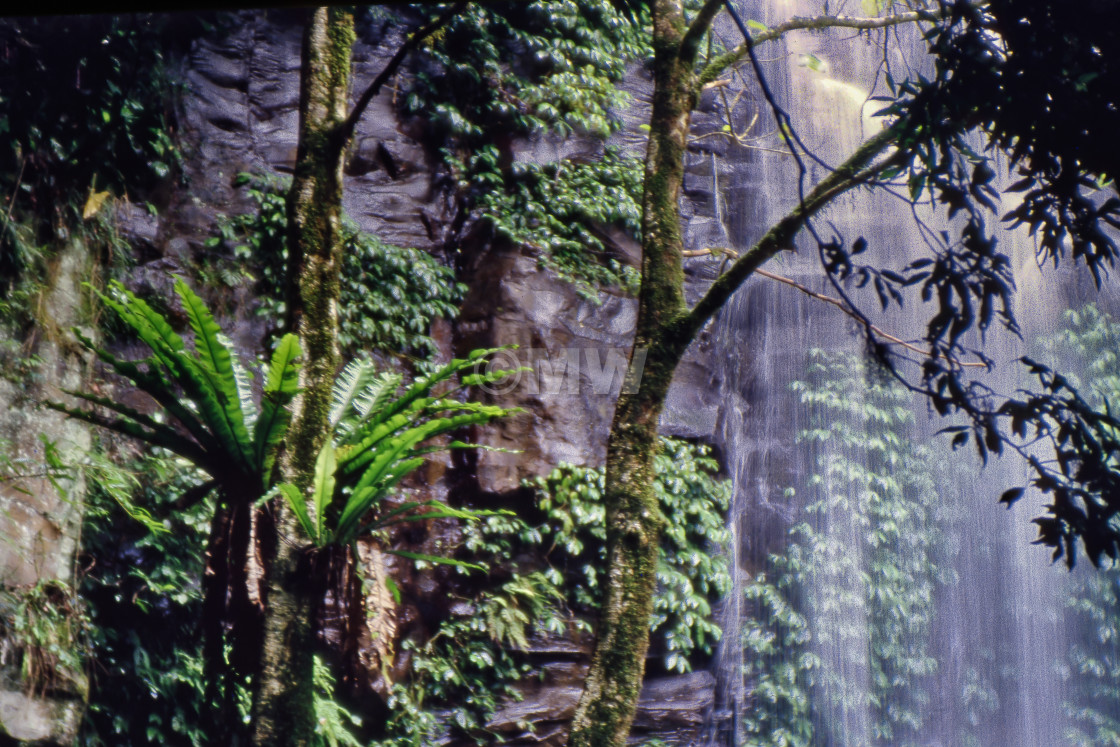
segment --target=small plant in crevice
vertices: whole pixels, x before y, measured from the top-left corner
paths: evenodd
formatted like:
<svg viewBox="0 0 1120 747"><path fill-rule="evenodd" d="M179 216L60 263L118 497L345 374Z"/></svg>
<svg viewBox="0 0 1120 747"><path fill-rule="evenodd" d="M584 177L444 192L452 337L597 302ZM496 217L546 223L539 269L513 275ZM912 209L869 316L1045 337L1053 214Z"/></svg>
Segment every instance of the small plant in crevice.
<svg viewBox="0 0 1120 747"><path fill-rule="evenodd" d="M919 744L928 704L927 679L938 667L929 652L934 590L942 580L934 550L939 533L932 511L937 492L926 452L909 440L909 393L868 369L857 356L812 351L806 380L793 384L809 411L809 426L798 436L815 454L814 470L803 489L809 494L802 522L791 528L787 550L769 557L769 569L758 574L744 592L755 613L744 626L745 676L749 688L743 722L748 745L871 744Z"/></svg>
<svg viewBox="0 0 1120 747"><path fill-rule="evenodd" d="M342 243L343 264L339 308L339 344L347 355L373 350L407 357L423 374L433 371L439 350L430 333L434 319L454 319L467 287L455 280L455 272L424 251L391 246L364 232L350 221L344 221ZM218 223L218 233L206 242L211 250L225 245L232 253L232 261L222 264L218 271L225 284L235 286L255 275L260 300L259 315L281 320L285 312L287 249L286 184L282 181L242 173L234 183L247 187L248 195L256 205L256 212L224 219ZM246 277L245 266L252 268Z"/></svg>
<svg viewBox="0 0 1120 747"><path fill-rule="evenodd" d="M37 697L60 691L69 694L84 694L86 687L87 642L89 623L85 605L68 583L54 579L45 579L26 586L7 587L0 591L0 664L11 666L18 672L20 685L30 694Z"/></svg>

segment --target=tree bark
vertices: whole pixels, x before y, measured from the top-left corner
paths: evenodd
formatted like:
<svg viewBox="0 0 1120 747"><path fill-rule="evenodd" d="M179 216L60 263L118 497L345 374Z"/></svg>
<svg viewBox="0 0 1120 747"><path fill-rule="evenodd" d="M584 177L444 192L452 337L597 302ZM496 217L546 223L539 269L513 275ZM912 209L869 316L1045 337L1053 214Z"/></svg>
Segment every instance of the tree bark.
<svg viewBox="0 0 1120 747"><path fill-rule="evenodd" d="M288 201L288 239L289 261L288 324L300 337L304 360L300 375L301 393L296 402L283 465L284 478L305 492L312 485L317 454L330 434L329 419L332 385L340 363L337 339L341 249L340 243L343 151L345 139L338 134L347 114L351 50L354 39L352 16L341 9L315 9L305 31L301 77L300 134L296 166ZM261 666L253 703L253 743L258 747L302 747L310 742L315 726L312 676L317 596L323 592L313 550L300 541L301 531L286 502L274 501L278 542L269 575Z"/></svg>
<svg viewBox="0 0 1120 747"><path fill-rule="evenodd" d="M805 201L772 227L758 243L740 256L728 273L720 277L692 310L684 301L683 248L679 206L691 117L701 85L711 76L712 64L701 73L696 67L700 41L723 2L707 1L688 25L680 0L656 0L653 7L654 88L643 192L643 240L642 277L634 349L646 351L644 374L635 392L619 396L608 442L604 497L607 512L608 582L590 669L574 718L569 743L570 747L625 747L637 705L648 647L659 543L666 523L653 493L654 459L659 448L658 424L674 371L691 341L729 297L758 267L782 251L792 249L792 240L809 218L843 192L865 182L887 166L890 159L876 161L898 137L893 128L871 138L806 196Z"/></svg>
<svg viewBox="0 0 1120 747"><path fill-rule="evenodd" d="M653 491L654 459L659 447L658 424L672 375L688 341L671 332L686 309L683 293L682 238L678 205L683 182L684 156L697 89L693 69L695 45L681 43L696 36L688 31L680 1L658 0L653 7L654 88L643 192L643 260L635 348L647 350L646 364L636 392L619 396L608 442L604 498L607 515L608 581L591 666L574 719L569 744L573 747L621 747L626 744L640 693L649 638L659 545L665 522Z"/></svg>

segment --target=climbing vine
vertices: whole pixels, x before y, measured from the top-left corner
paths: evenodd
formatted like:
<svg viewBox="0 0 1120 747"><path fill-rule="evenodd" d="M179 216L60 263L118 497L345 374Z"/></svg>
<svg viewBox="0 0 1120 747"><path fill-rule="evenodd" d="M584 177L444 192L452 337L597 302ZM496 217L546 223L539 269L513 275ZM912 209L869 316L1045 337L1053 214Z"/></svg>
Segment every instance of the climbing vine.
<svg viewBox="0 0 1120 747"><path fill-rule="evenodd" d="M131 250L117 233L111 207L121 200L157 200L158 188L182 172L182 151L177 141L174 105L176 90L171 62L203 22L197 17L175 17L144 13L121 16L24 17L0 19L0 322L14 339L24 337L34 325L54 335L41 301L43 288L50 282L55 258L62 248L80 242L91 262L93 281L130 262Z"/></svg>
<svg viewBox="0 0 1120 747"><path fill-rule="evenodd" d="M793 384L809 414L809 425L798 437L818 456L806 485L805 519L790 529L788 549L769 558L769 569L757 575L745 592L755 611L743 630L749 700L743 723L749 745L869 744L919 744L928 697L925 688L937 665L928 650L933 612L933 592L940 579L934 549L939 534L931 511L937 494L927 452L910 441L909 395L854 357L817 350L811 353L807 379ZM866 734L853 731L865 710L873 715Z"/></svg>
<svg viewBox="0 0 1120 747"><path fill-rule="evenodd" d="M586 163L574 158L543 164L516 163L513 140L584 136L593 151L622 127L621 115L630 98L617 87L629 64L649 57L648 43L639 24L631 23L615 4L601 0L540 0L530 3L495 6L472 5L435 37L426 49L434 65L418 73L403 99L405 111L426 121L469 211L477 210L502 237L536 249L542 265L575 284L583 295L594 298L596 288L614 285L633 290L634 278L605 248L596 232L614 227L636 238L641 162L608 150L601 163Z"/></svg>
<svg viewBox="0 0 1120 747"><path fill-rule="evenodd" d="M637 270L623 263L623 259L610 251L603 238L602 227L615 226L635 240L640 232L640 200L643 174L641 158L623 156L615 148L607 148L600 160L589 163L556 162L542 165L528 163L514 165L504 190L486 193L480 199L479 208L492 223L497 234L514 242L537 248L541 253L540 264L574 285L584 297L594 299L600 287L617 286L636 294L639 281Z"/></svg>
<svg viewBox="0 0 1120 747"><path fill-rule="evenodd" d="M430 334L433 320L455 318L466 287L455 280L455 272L424 251L388 245L346 220L343 233L343 264L339 310L339 344L348 356L372 350L407 356L421 372L430 372L439 349ZM223 219L217 225L217 234L206 241L210 250L226 249L227 259L217 271L226 284L236 286L244 280L246 264L256 281L260 304L257 312L275 321L284 317L287 218L285 202L286 183L242 173L235 182L247 188L248 194L257 207L256 212Z"/></svg>
<svg viewBox="0 0 1120 747"><path fill-rule="evenodd" d="M448 729L480 744L492 744L497 737L485 728L503 701L515 698L514 685L532 671L524 656L531 635L568 635L573 629L590 632L589 620L602 601L605 547L602 470L561 465L548 475L525 482L536 496L537 518L497 513L465 527L464 550L473 561L487 564L496 583L454 604L452 614L425 644L407 643L413 653L411 680L394 686L388 736L378 747L418 747L431 744ZM730 537L723 518L730 499L730 483L715 477L718 467L705 447L666 437L658 463L657 492L663 512L674 517L674 526L663 541L658 577L659 587L652 626L667 671L685 672L709 654L722 633L712 618L712 604L731 588L724 548Z"/></svg>

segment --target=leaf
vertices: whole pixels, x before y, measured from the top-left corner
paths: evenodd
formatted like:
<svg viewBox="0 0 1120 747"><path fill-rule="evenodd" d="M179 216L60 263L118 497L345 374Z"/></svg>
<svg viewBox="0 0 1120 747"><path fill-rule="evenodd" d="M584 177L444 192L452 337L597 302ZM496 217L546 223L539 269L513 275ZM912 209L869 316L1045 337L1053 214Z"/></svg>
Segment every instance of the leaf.
<svg viewBox="0 0 1120 747"><path fill-rule="evenodd" d="M228 430L234 446L230 457L240 457L249 468L255 467L254 449L247 430L246 423L249 413L243 411L243 400L233 360L235 356L222 332L203 302L181 279L177 279L174 287L181 299L191 327L195 334L195 353L199 360L203 380L220 406L220 416L225 420L220 429Z"/></svg>
<svg viewBox="0 0 1120 747"><path fill-rule="evenodd" d="M823 73L828 72L828 64L822 59L811 53L807 53L800 56L799 62L799 66L807 68L814 72Z"/></svg>
<svg viewBox="0 0 1120 747"><path fill-rule="evenodd" d="M291 420L291 414L287 407L298 390L298 360L302 352L297 337L286 333L273 353L262 394L260 413L255 424L254 441L255 463L260 474L262 486L267 486L270 482L276 458L277 449L285 436Z"/></svg>
<svg viewBox="0 0 1120 747"><path fill-rule="evenodd" d="M400 588L392 578L391 576L385 575L385 585L397 605L401 604L402 597Z"/></svg>
<svg viewBox="0 0 1120 747"><path fill-rule="evenodd" d="M1005 491L1000 497L999 502L1006 504L1009 509L1011 506L1023 496L1025 489L1021 487Z"/></svg>
<svg viewBox="0 0 1120 747"><path fill-rule="evenodd" d="M336 462L334 444L328 439L321 450L316 461L312 495L314 500L316 532L314 536L320 537L324 536L324 521L326 512L333 499L336 482L335 476Z"/></svg>
<svg viewBox="0 0 1120 747"><path fill-rule="evenodd" d="M486 571L485 567L481 565L439 556L430 555L400 550L385 550L386 553L414 560L428 562L435 564L449 565L473 570Z"/></svg>
<svg viewBox="0 0 1120 747"><path fill-rule="evenodd" d="M96 216L107 199L110 195L109 191L98 192L91 190L82 208L82 220L89 220Z"/></svg>
<svg viewBox="0 0 1120 747"><path fill-rule="evenodd" d="M272 493L265 495L265 500L273 494L278 493L285 498L303 529L314 544L318 547L320 538L308 512L305 499L296 486L289 483L282 483L276 487Z"/></svg>

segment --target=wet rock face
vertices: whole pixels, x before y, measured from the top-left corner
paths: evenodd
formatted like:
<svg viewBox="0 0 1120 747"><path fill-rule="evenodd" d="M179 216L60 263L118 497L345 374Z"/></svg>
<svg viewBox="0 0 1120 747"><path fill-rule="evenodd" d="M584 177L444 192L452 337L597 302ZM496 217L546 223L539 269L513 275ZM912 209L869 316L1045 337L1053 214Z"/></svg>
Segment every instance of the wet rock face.
<svg viewBox="0 0 1120 747"><path fill-rule="evenodd" d="M291 174L297 151L301 29L299 13L272 12L243 12L227 34L195 41L184 70L186 88L181 117L184 137L192 146L188 170L190 188L162 233L196 241L210 230L216 212L236 212L249 208L242 194L230 187L230 180L239 172ZM395 245L431 249L442 246L453 209L443 192L435 186L434 161L397 116L395 97L387 91L376 97L359 123L345 162L344 210L364 229ZM357 95L385 66L401 42L399 27L389 25L383 30L366 28L353 53L353 96Z"/></svg>
<svg viewBox="0 0 1120 747"><path fill-rule="evenodd" d="M80 284L88 276L90 260L83 246L75 243L59 253L45 292L45 318L40 319L39 335L16 346L22 361L5 361L6 375L0 379L0 433L16 474L41 471L44 460L44 440L76 459L91 446L89 430L57 413L37 406L42 398L63 398L58 389L82 386L85 358L64 342L62 331L82 323ZM11 480L0 484L0 587L17 594L45 581L73 585L73 565L85 486L79 481L61 480L57 489L45 478ZM57 683L48 695L29 694L30 689L20 676L21 641L3 638L3 625L0 621L0 744L5 738L45 745L73 743L81 720L88 683L68 680Z"/></svg>
<svg viewBox="0 0 1120 747"><path fill-rule="evenodd" d="M550 661L539 666L540 677L521 686L522 701L510 704L498 712L488 726L513 745L543 745L549 747L562 747L566 742L569 724L577 706L588 667L586 660ZM682 675L647 679L641 694L637 712L632 728L630 742L636 746L656 737L674 745L696 744L702 727L714 704L715 677L705 670Z"/></svg>

